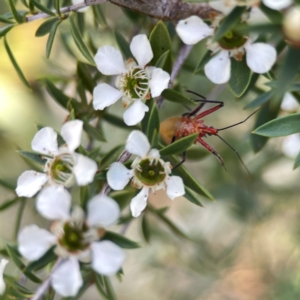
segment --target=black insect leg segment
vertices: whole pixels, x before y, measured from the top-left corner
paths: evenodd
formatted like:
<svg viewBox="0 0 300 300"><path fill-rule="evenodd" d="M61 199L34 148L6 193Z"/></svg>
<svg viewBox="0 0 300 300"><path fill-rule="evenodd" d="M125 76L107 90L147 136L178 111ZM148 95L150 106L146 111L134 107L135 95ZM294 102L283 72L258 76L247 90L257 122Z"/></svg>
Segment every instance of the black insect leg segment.
<svg viewBox="0 0 300 300"><path fill-rule="evenodd" d="M177 168L185 162L187 157L187 151L184 151L182 154L182 160L174 166L173 166L172 170L175 170L173 169Z"/></svg>

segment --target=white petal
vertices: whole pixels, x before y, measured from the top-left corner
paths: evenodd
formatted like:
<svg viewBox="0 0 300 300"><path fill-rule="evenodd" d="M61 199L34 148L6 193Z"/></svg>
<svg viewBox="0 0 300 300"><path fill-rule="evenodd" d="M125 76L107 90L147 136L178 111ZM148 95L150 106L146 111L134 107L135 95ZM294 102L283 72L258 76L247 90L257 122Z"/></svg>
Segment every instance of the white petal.
<svg viewBox="0 0 300 300"><path fill-rule="evenodd" d="M150 90L152 97L156 97L160 96L163 90L167 88L170 80L170 75L166 72L163 70L159 68L154 68L151 73L151 78L149 82Z"/></svg>
<svg viewBox="0 0 300 300"><path fill-rule="evenodd" d="M292 0L262 0L263 3L270 8L276 10L280 10L285 8L289 6L293 3Z"/></svg>
<svg viewBox="0 0 300 300"><path fill-rule="evenodd" d="M85 156L80 154L74 153L74 158L75 156L76 162L73 171L75 175L77 184L80 186L83 186L88 184L92 182L95 175L97 171L97 163L93 160Z"/></svg>
<svg viewBox="0 0 300 300"><path fill-rule="evenodd" d="M112 163L107 173L107 180L110 187L115 190L123 190L125 186L126 186L133 175L133 171L126 168L122 163L118 162L113 162L115 163Z"/></svg>
<svg viewBox="0 0 300 300"><path fill-rule="evenodd" d="M30 170L31 171L26 171L21 174L18 179L17 184L16 192L19 197L29 197L29 198L36 194L41 188L48 180L48 176L45 174Z"/></svg>
<svg viewBox="0 0 300 300"><path fill-rule="evenodd" d="M50 155L57 152L58 148L57 141L57 134L52 128L48 127L44 127L36 133L32 141L31 146L33 150L44 154Z"/></svg>
<svg viewBox="0 0 300 300"><path fill-rule="evenodd" d="M57 293L65 297L70 296L75 296L78 292L83 283L82 277L80 272L80 268L78 260L74 257L70 257L69 259L65 261L55 270L51 276L52 282L52 286Z"/></svg>
<svg viewBox="0 0 300 300"><path fill-rule="evenodd" d="M172 200L177 197L182 196L186 193L185 192L183 181L181 177L177 176L171 176L167 178L166 182L167 186L167 191L166 189L167 194L171 200Z"/></svg>
<svg viewBox="0 0 300 300"><path fill-rule="evenodd" d="M3 278L3 274L5 266L7 265L9 261L6 259L1 259L0 264L0 295L1 295L5 292L6 286L5 282Z"/></svg>
<svg viewBox="0 0 300 300"><path fill-rule="evenodd" d="M118 205L115 200L109 197L103 195L99 195L94 197L88 202L88 211L87 222L90 226L101 227L106 227L114 224L118 219L120 214L120 210Z"/></svg>
<svg viewBox="0 0 300 300"><path fill-rule="evenodd" d="M126 143L126 147L125 147L127 151L140 157L145 157L148 153L150 150L150 144L146 135L142 132L138 130L135 130L131 132L127 139Z"/></svg>
<svg viewBox="0 0 300 300"><path fill-rule="evenodd" d="M139 34L134 37L131 42L130 47L131 52L137 61L139 66L139 67L144 68L146 64L150 62L153 57L153 54L151 46L149 41L146 35L144 34Z"/></svg>
<svg viewBox="0 0 300 300"><path fill-rule="evenodd" d="M202 19L196 16L192 16L184 20L180 20L177 25L176 27L176 31L178 35L185 44L189 45L193 45L197 43L208 36L211 36L213 32L213 29L208 26L208 25L204 23Z"/></svg>
<svg viewBox="0 0 300 300"><path fill-rule="evenodd" d="M113 104L120 99L123 95L123 93L118 90L119 89L114 88L109 85L105 83L100 83L102 84L97 85L94 90L93 93L93 106L95 110L103 110L104 108L109 106Z"/></svg>
<svg viewBox="0 0 300 300"><path fill-rule="evenodd" d="M287 92L288 93L285 93L283 100L281 104L281 109L287 111L292 112L296 111L299 107L299 103L296 99L292 94Z"/></svg>
<svg viewBox="0 0 300 300"><path fill-rule="evenodd" d="M245 46L246 52L246 59L248 67L254 72L261 74L269 71L275 62L276 60L276 51L274 47L264 43L256 43L252 44L248 42Z"/></svg>
<svg viewBox="0 0 300 300"><path fill-rule="evenodd" d="M221 52L210 60L205 66L204 70L206 75L213 83L220 84L228 82L230 78L231 63L228 52L226 51L221 51Z"/></svg>
<svg viewBox="0 0 300 300"><path fill-rule="evenodd" d="M72 4L75 5L83 3L85 3L84 0L72 0ZM89 6L82 8L76 11L83 13L86 12L89 8Z"/></svg>
<svg viewBox="0 0 300 300"><path fill-rule="evenodd" d="M300 151L300 136L297 132L297 134L293 134L288 136L283 139L282 146L282 152L287 156L293 159L295 159L299 153Z"/></svg>
<svg viewBox="0 0 300 300"><path fill-rule="evenodd" d="M126 72L126 70L121 52L113 47L111 46L105 46L99 48L94 58L95 61L97 66L98 70L105 75L118 75Z"/></svg>
<svg viewBox="0 0 300 300"><path fill-rule="evenodd" d="M149 107L146 105L140 100L135 100L131 106L124 112L123 117L124 121L126 125L131 126L138 124L144 117L145 116L145 112L148 112L149 111Z"/></svg>
<svg viewBox="0 0 300 300"><path fill-rule="evenodd" d="M36 206L39 213L44 217L50 220L66 220L70 217L71 199L71 195L67 190L62 187L52 186L48 186L41 191L37 197Z"/></svg>
<svg viewBox="0 0 300 300"><path fill-rule="evenodd" d="M130 207L132 214L133 217L138 217L145 208L147 205L147 201L149 192L149 188L144 187L135 197L131 200Z"/></svg>
<svg viewBox="0 0 300 300"><path fill-rule="evenodd" d="M123 262L125 258L125 254L123 250L118 246L110 241L103 241L101 242L95 242L91 244L92 252L92 266L94 270L98 273L105 275L112 275L118 272L121 267Z"/></svg>
<svg viewBox="0 0 300 300"><path fill-rule="evenodd" d="M160 155L159 150L155 149L151 149L148 154L149 157L155 158L159 159L160 157Z"/></svg>
<svg viewBox="0 0 300 300"><path fill-rule="evenodd" d="M29 260L29 261L33 261L38 259L43 256L50 247L56 243L56 237L51 233L44 229L42 229L35 225L31 225L24 228L19 232L18 239L18 249L22 256Z"/></svg>
<svg viewBox="0 0 300 300"><path fill-rule="evenodd" d="M61 129L61 134L68 146L68 149L72 152L74 152L76 148L78 148L80 144L83 127L83 121L79 120L73 120L64 124Z"/></svg>

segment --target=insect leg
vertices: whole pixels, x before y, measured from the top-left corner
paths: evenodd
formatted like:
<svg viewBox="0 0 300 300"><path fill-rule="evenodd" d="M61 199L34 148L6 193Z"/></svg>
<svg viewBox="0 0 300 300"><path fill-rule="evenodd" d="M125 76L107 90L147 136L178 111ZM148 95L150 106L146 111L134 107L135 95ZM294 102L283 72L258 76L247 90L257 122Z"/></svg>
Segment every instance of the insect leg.
<svg viewBox="0 0 300 300"><path fill-rule="evenodd" d="M187 156L187 152L185 150L182 154L182 160L173 167L172 169L173 171L176 167L177 168L186 161Z"/></svg>
<svg viewBox="0 0 300 300"><path fill-rule="evenodd" d="M217 157L221 164L224 168L226 171L226 168L223 160L219 154L208 144L203 140L201 140L203 139L199 137L198 136L197 141L209 151Z"/></svg>

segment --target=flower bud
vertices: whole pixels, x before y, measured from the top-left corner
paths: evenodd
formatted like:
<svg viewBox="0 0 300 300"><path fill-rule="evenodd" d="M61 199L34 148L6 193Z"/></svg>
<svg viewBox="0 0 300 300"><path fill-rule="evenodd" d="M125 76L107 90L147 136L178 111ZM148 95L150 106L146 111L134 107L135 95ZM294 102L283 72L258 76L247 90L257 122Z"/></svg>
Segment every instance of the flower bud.
<svg viewBox="0 0 300 300"><path fill-rule="evenodd" d="M300 47L300 6L295 6L290 9L285 15L283 26L284 33L286 37L293 46Z"/></svg>

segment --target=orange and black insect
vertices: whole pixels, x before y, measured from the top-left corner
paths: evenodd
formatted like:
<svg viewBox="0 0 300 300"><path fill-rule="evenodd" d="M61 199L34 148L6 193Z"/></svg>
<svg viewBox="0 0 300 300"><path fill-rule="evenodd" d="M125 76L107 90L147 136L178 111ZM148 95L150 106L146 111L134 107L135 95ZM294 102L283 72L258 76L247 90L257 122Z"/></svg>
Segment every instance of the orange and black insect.
<svg viewBox="0 0 300 300"><path fill-rule="evenodd" d="M221 156L207 143L203 139L203 137L210 136L214 135L218 137L234 151L238 157L238 158L250 176L250 173L246 166L242 160L238 152L227 142L218 134L218 132L236 126L245 122L253 115L256 111L249 115L245 120L223 128L217 129L212 126L206 126L202 118L218 110L224 106L223 101L208 100L204 97L192 91L188 90L186 91L203 99L191 99L196 102L200 102L199 106L192 111L184 114L180 117L172 117L162 122L160 128L160 133L164 140L168 143L172 143L176 140L195 133L199 133L195 143L198 142L209 151L217 157L223 167L226 169L224 162ZM199 113L205 104L206 103L212 103L217 105L200 113ZM177 167L184 163L186 159L186 151L183 152L182 160L177 165L172 168Z"/></svg>

